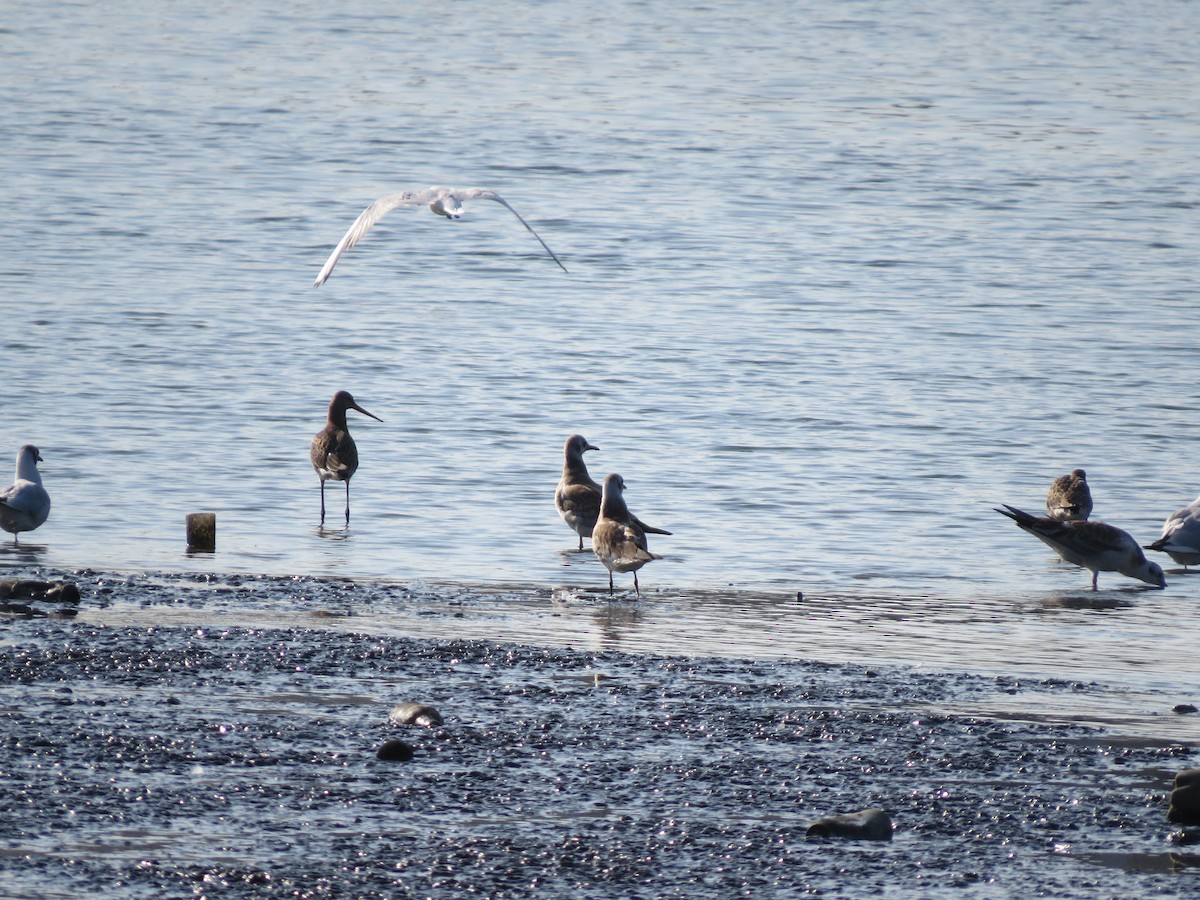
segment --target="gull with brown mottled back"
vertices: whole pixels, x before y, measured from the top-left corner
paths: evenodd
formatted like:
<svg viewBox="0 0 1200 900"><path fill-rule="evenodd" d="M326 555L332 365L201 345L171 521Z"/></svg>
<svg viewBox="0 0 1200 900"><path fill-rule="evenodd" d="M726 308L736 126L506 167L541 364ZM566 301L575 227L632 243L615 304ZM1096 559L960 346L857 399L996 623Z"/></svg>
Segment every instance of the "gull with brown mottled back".
<svg viewBox="0 0 1200 900"><path fill-rule="evenodd" d="M637 571L648 562L662 557L648 551L646 532L668 535L672 532L647 526L629 511L623 496L625 485L624 479L617 473L607 475L603 484L600 514L592 533L593 551L608 570L610 595L614 590L612 572L633 572L635 592L640 596Z"/></svg>
<svg viewBox="0 0 1200 900"><path fill-rule="evenodd" d="M1092 571L1092 590L1097 590L1098 571L1115 571L1161 588L1166 588L1165 577L1161 567L1145 558L1142 549L1128 533L1107 523L1087 521L1068 522L1046 517L1036 517L1004 503L1004 508L995 510L1014 520L1021 529L1035 536L1052 548L1066 561L1083 567Z"/></svg>
<svg viewBox="0 0 1200 900"><path fill-rule="evenodd" d="M561 518L579 537L578 549L582 551L584 537L590 538L599 515L602 497L602 487L590 477L583 456L587 450L599 450L580 434L570 435L563 445L564 463L561 478L555 491L555 506Z"/></svg>

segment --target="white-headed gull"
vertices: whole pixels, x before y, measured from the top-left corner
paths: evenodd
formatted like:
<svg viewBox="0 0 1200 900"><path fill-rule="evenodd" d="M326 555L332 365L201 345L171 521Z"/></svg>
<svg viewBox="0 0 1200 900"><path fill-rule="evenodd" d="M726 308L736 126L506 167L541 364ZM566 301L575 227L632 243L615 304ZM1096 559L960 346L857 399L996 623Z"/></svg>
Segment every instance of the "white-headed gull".
<svg viewBox="0 0 1200 900"><path fill-rule="evenodd" d="M1051 518L1066 521L1086 521L1092 512L1093 502L1084 470L1077 468L1068 474L1058 477L1052 484L1047 495L1046 506Z"/></svg>
<svg viewBox="0 0 1200 900"><path fill-rule="evenodd" d="M391 210L401 207L427 205L434 214L457 220L462 215L464 202L475 200L492 200L508 208L539 242L565 273L566 267L540 236L512 206L497 193L489 189L475 188L462 189L434 186L422 191L405 191L385 196L373 202L360 214L331 253L314 282L314 286L319 286L327 280L341 255L356 244L376 224Z"/></svg>
<svg viewBox="0 0 1200 900"><path fill-rule="evenodd" d="M349 482L358 467L358 455L356 445L348 431L347 410L353 409L378 421L383 421L359 405L348 391L338 391L329 403L326 426L312 439L310 453L311 462L320 479L321 489L321 524L323 528L325 517L325 481L332 480L345 482L346 498L345 519L348 527L350 515L349 494Z"/></svg>
<svg viewBox="0 0 1200 900"><path fill-rule="evenodd" d="M635 591L640 597L640 587L638 583L637 570L650 561L661 557L648 551L646 532L667 535L671 532L648 526L630 512L623 498L625 484L622 476L613 472L604 479L600 513L592 533L592 546L595 554L609 571L610 595L614 590L612 572L634 572Z"/></svg>
<svg viewBox="0 0 1200 900"><path fill-rule="evenodd" d="M50 512L51 502L49 495L43 486L36 464L43 460L37 447L28 444L21 447L16 455L15 482L0 491L0 528L14 535L14 544L18 543L17 535L21 532L34 530L45 522Z"/></svg>
<svg viewBox="0 0 1200 900"><path fill-rule="evenodd" d="M602 487L590 477L582 455L587 451L599 449L581 435L575 433L564 442L564 462L561 478L557 486L554 499L556 508L561 518L579 537L579 550L583 550L583 537L590 538L599 515L602 497Z"/></svg>
<svg viewBox="0 0 1200 900"><path fill-rule="evenodd" d="M1046 517L1036 517L1004 503L1004 508L995 510L1014 520L1021 529L1037 537L1056 551L1062 559L1092 571L1092 590L1097 590L1098 571L1115 571L1161 588L1167 587L1162 568L1145 558L1142 549L1128 533L1107 523L1090 521L1068 522Z"/></svg>
<svg viewBox="0 0 1200 900"><path fill-rule="evenodd" d="M1161 537L1150 545L1146 545L1146 549L1167 553L1173 561L1186 567L1200 564L1200 497L1189 505L1177 511L1167 518L1163 526Z"/></svg>

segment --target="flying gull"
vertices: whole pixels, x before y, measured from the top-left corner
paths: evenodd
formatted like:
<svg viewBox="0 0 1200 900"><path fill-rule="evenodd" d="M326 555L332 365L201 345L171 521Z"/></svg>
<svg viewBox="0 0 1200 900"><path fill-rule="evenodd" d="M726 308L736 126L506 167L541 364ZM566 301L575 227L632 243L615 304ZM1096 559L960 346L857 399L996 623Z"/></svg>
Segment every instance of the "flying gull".
<svg viewBox="0 0 1200 900"><path fill-rule="evenodd" d="M1004 503L1004 508L995 510L1014 520L1021 529L1037 537L1056 551L1063 560L1088 569L1092 572L1092 590L1097 590L1098 571L1115 571L1161 588L1167 587L1163 571L1157 564L1146 559L1142 549L1128 533L1105 522L1081 521L1069 522L1046 517L1036 517Z"/></svg>
<svg viewBox="0 0 1200 900"><path fill-rule="evenodd" d="M395 208L427 204L432 213L451 219L458 219L463 212L462 202L476 200L492 200L508 208L539 242L565 273L566 267L537 233L515 209L498 194L491 190L479 188L458 189L434 186L422 191L405 191L385 196L377 200L364 209L339 242L326 261L314 283L314 287L323 284L328 278L341 255L361 240L373 226L388 213Z"/></svg>
<svg viewBox="0 0 1200 900"><path fill-rule="evenodd" d="M310 460L320 479L321 491L321 527L325 519L325 481L332 480L345 482L346 499L345 518L348 527L350 515L349 494L349 482L358 467L358 455L355 443L348 431L347 410L353 409L378 421L383 421L358 405L350 393L343 390L336 393L329 404L326 425L312 440L310 451Z"/></svg>

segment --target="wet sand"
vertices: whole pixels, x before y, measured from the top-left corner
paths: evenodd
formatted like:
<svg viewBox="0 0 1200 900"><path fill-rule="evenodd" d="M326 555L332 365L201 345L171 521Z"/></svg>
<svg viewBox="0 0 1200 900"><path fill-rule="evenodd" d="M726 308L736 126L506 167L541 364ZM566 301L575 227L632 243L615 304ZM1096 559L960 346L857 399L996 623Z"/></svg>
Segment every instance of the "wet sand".
<svg viewBox="0 0 1200 900"><path fill-rule="evenodd" d="M0 792L0 878L11 896L446 896L721 897L746 895L1164 897L1195 895L1200 856L1170 839L1165 800L1174 772L1200 764L1185 717L1164 709L1115 718L1122 693L1099 681L885 665L867 648L854 662L623 651L642 616L669 618L674 599L651 596L644 604L539 592L290 579L75 573L84 596L73 618L0 616L0 737L6 748ZM805 829L822 815L884 807L897 825L892 843L806 840ZM404 700L430 703L446 718L434 729L389 724L388 710ZM413 746L412 762L382 762L375 751L392 738Z"/></svg>

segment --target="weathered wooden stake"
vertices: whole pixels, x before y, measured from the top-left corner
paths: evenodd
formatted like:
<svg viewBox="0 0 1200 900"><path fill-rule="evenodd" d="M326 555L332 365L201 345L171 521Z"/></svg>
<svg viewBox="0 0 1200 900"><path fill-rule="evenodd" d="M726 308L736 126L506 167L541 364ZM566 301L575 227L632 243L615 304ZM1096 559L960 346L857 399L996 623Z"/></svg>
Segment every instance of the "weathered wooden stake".
<svg viewBox="0 0 1200 900"><path fill-rule="evenodd" d="M189 551L215 552L216 528L216 513L194 513L186 515L187 542Z"/></svg>

